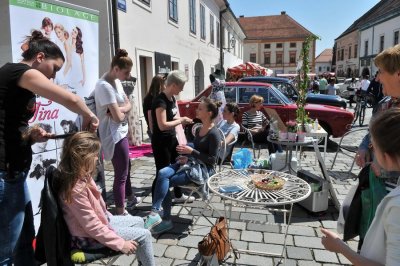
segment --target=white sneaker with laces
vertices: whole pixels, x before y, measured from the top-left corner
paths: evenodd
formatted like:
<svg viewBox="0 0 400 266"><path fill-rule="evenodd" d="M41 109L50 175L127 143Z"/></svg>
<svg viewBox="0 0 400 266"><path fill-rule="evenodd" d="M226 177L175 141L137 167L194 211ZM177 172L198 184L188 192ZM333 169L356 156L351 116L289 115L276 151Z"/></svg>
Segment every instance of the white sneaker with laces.
<svg viewBox="0 0 400 266"><path fill-rule="evenodd" d="M182 203L186 202L191 203L195 200L195 197L194 196L190 196L190 198L188 195L182 194L183 195L179 198L176 198L172 199L172 202L175 203Z"/></svg>

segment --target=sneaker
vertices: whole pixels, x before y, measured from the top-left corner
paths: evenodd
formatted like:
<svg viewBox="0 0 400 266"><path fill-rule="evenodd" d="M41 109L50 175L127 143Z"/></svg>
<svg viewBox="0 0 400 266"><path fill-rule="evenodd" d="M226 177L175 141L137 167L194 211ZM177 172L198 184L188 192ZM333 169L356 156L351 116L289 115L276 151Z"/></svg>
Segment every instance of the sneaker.
<svg viewBox="0 0 400 266"><path fill-rule="evenodd" d="M166 220L164 221L163 221L152 229L151 232L152 234L157 235L168 231L172 229L173 228L173 224L171 220Z"/></svg>
<svg viewBox="0 0 400 266"><path fill-rule="evenodd" d="M151 214L147 216L144 226L144 228L151 230L152 228L156 226L162 222L162 219L159 214Z"/></svg>
<svg viewBox="0 0 400 266"><path fill-rule="evenodd" d="M179 198L176 198L172 199L172 202L175 203L182 203L186 202L191 203L195 200L195 197L194 196L190 196L190 197L184 194L181 194L183 195Z"/></svg>
<svg viewBox="0 0 400 266"><path fill-rule="evenodd" d="M128 209L132 209L139 205L142 201L143 200L142 197L135 197L131 200L128 200L126 204L126 208Z"/></svg>

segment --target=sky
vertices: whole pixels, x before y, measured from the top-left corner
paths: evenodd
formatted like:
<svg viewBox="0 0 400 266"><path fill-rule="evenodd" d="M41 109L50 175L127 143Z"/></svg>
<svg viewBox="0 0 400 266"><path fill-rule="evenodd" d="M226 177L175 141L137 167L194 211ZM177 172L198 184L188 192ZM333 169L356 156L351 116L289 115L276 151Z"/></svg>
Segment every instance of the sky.
<svg viewBox="0 0 400 266"><path fill-rule="evenodd" d="M324 49L333 47L335 39L349 27L353 22L364 14L372 7L380 1L378 0L227 0L236 17L243 15L246 17L259 16L278 15L285 10L287 14L307 29L321 38L317 43L316 48L316 54L319 55Z"/></svg>

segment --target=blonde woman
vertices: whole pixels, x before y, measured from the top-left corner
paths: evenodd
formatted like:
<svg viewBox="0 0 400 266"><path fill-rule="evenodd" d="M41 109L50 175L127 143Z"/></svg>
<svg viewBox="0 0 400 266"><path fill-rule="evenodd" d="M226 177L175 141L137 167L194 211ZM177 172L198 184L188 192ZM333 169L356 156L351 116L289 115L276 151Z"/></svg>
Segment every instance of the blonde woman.
<svg viewBox="0 0 400 266"><path fill-rule="evenodd" d="M65 57L66 61L62 68L59 72L59 75L57 75L56 80L58 80L63 83L68 72L71 68L71 46L68 41L69 37L69 33L67 32L62 24L56 23L54 27L54 30L59 41L61 42L61 46L59 46ZM62 77L58 76L62 75Z"/></svg>
<svg viewBox="0 0 400 266"><path fill-rule="evenodd" d="M87 132L78 132L65 140L64 142L62 154L55 181L57 185L62 209L66 223L71 234L72 242L71 248L76 249L85 249L98 248L105 246L116 251L120 251L125 254L131 254L136 253L140 265L147 265L151 266L155 265L152 242L152 238L149 230L144 229L144 222L141 217L133 216L113 216L107 211L105 203L93 179L100 149L100 142L95 134Z"/></svg>
<svg viewBox="0 0 400 266"><path fill-rule="evenodd" d="M267 141L268 133L269 135L269 131L268 124L269 126L269 121L263 112L259 111L263 108L264 98L258 95L253 95L249 101L250 109L243 113L242 119L242 123L243 127L248 128L252 135L254 142L259 143L266 143L268 147L268 150L270 154L275 152L276 150L281 151L282 148Z"/></svg>

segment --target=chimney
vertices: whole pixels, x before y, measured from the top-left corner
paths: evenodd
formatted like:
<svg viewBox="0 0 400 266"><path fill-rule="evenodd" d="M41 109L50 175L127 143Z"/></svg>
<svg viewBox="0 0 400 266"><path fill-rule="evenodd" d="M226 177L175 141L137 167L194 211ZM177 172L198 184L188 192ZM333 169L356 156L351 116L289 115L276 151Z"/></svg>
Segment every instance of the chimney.
<svg viewBox="0 0 400 266"><path fill-rule="evenodd" d="M281 15L286 15L286 11L281 11Z"/></svg>
<svg viewBox="0 0 400 266"><path fill-rule="evenodd" d="M238 17L243 18L244 18L244 15L241 15Z"/></svg>

